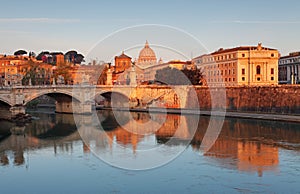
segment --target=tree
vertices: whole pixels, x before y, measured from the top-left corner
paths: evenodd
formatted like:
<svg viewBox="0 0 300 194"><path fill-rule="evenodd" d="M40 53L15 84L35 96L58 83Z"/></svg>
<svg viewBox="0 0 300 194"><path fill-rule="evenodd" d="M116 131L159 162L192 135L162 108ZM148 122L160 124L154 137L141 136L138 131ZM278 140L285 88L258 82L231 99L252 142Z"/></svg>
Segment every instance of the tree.
<svg viewBox="0 0 300 194"><path fill-rule="evenodd" d="M70 72L70 67L65 64L61 64L63 65L57 66L56 70L55 68L54 77L57 82L58 77L61 76L64 78L64 79L65 84L70 84L73 80L72 81L72 76Z"/></svg>
<svg viewBox="0 0 300 194"><path fill-rule="evenodd" d="M84 56L81 54L77 54L75 57L75 63L77 64L81 64L84 60Z"/></svg>
<svg viewBox="0 0 300 194"><path fill-rule="evenodd" d="M22 80L22 85L29 85L30 82L30 80L32 85L41 85L50 84L50 72L44 68L41 68L38 63L33 62L35 61L29 60L28 62L29 66L26 70L25 74Z"/></svg>
<svg viewBox="0 0 300 194"><path fill-rule="evenodd" d="M203 85L203 73L200 69L194 68L196 69L183 69L182 71L189 80L190 81L192 85Z"/></svg>
<svg viewBox="0 0 300 194"><path fill-rule="evenodd" d="M29 54L29 58L34 57L36 57L36 54L34 52L30 51Z"/></svg>
<svg viewBox="0 0 300 194"><path fill-rule="evenodd" d="M167 67L166 68L159 70L156 72L155 79L156 82L164 83L170 85L202 85L201 82L201 81L203 77L203 73L198 69L187 69L179 70L175 68Z"/></svg>
<svg viewBox="0 0 300 194"><path fill-rule="evenodd" d="M18 50L14 52L15 57L16 56L23 55L27 54L27 51L23 50Z"/></svg>
<svg viewBox="0 0 300 194"><path fill-rule="evenodd" d="M75 58L77 54L77 51L72 50L65 53L65 60L71 63L74 63L75 65Z"/></svg>
<svg viewBox="0 0 300 194"><path fill-rule="evenodd" d="M76 64L81 64L84 60L84 56L81 54L77 53L77 51L73 50L66 52L65 55L65 60L71 63Z"/></svg>
<svg viewBox="0 0 300 194"><path fill-rule="evenodd" d="M43 51L37 55L36 59L38 60L42 60L42 57L47 54L49 54L49 51Z"/></svg>

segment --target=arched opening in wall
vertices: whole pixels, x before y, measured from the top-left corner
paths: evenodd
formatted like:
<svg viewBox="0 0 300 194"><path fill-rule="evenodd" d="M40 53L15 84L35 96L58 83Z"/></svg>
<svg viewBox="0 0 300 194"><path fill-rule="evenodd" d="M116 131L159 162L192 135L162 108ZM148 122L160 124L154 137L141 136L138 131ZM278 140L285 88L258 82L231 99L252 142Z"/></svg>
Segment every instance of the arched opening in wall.
<svg viewBox="0 0 300 194"><path fill-rule="evenodd" d="M261 68L259 64L256 68L256 74L259 75L261 74Z"/></svg>
<svg viewBox="0 0 300 194"><path fill-rule="evenodd" d="M117 92L103 92L105 93L98 94L96 95L94 100L95 100L96 107L103 108L107 108L116 107L120 108L125 107L129 107L129 98L125 95L121 93Z"/></svg>
<svg viewBox="0 0 300 194"><path fill-rule="evenodd" d="M5 119L10 118L10 108L11 106L6 102L0 99L0 119Z"/></svg>
<svg viewBox="0 0 300 194"><path fill-rule="evenodd" d="M48 110L55 111L55 104L56 100L53 98L47 95L41 95L31 100L26 103L26 109L29 110L34 110L38 109L47 111Z"/></svg>
<svg viewBox="0 0 300 194"><path fill-rule="evenodd" d="M49 111L54 112L56 107L56 103L59 102L66 102L72 104L72 101L81 102L77 99L74 99L71 95L63 93L55 92L51 92L53 93L47 93L35 96L31 99L28 100L25 104L27 110L34 110L38 109L42 111Z"/></svg>

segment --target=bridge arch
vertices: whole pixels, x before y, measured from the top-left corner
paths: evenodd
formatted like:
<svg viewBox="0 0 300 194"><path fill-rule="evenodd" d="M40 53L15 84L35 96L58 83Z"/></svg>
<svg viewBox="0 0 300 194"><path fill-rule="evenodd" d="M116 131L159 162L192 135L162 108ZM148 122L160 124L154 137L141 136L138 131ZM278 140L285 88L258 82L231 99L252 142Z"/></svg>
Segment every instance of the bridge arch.
<svg viewBox="0 0 300 194"><path fill-rule="evenodd" d="M103 91L95 93L91 100L96 102L96 104L100 104L101 98L100 100L99 97L100 96L104 99L102 99L110 104L109 106L128 106L129 101L130 97L125 93L120 91L107 90L103 90ZM112 99L113 97L113 101Z"/></svg>
<svg viewBox="0 0 300 194"><path fill-rule="evenodd" d="M69 98L70 102L73 99L78 100L76 101L81 102L80 98L79 96L75 96L73 92L67 91L40 91L40 92L32 94L33 95L27 95L25 96L24 105L25 105L31 101L35 99L44 95L50 96L56 100L57 100L63 96ZM55 95L59 95L60 96L55 96Z"/></svg>
<svg viewBox="0 0 300 194"><path fill-rule="evenodd" d="M10 101L0 97L0 104L1 106L5 106L6 105L10 107L13 106L10 102Z"/></svg>

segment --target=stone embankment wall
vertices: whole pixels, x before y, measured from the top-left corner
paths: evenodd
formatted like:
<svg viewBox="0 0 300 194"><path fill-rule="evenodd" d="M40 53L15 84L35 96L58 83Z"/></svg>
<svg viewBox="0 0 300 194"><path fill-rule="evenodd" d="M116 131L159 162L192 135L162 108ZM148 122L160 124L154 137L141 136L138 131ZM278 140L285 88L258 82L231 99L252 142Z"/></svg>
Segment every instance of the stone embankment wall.
<svg viewBox="0 0 300 194"><path fill-rule="evenodd" d="M253 112L258 113L269 113L292 114L300 114L300 85L279 85L277 86L253 86L231 87L222 88L220 87L195 87L197 94L201 110L220 109L224 108L220 102L225 101L227 111ZM193 108L197 107L196 101L192 99L188 99L186 108ZM212 107L212 99L214 99L215 103L214 107ZM226 92L226 97L224 94L222 97L222 92Z"/></svg>

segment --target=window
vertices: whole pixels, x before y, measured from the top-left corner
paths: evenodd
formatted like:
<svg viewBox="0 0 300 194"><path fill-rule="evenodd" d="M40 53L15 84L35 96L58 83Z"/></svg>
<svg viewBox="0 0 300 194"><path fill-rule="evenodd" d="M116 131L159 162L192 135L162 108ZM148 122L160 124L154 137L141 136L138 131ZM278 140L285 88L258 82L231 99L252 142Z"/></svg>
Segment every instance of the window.
<svg viewBox="0 0 300 194"><path fill-rule="evenodd" d="M229 78L228 80L230 83L231 79L231 78Z"/></svg>
<svg viewBox="0 0 300 194"><path fill-rule="evenodd" d="M225 78L226 83L227 82L227 78Z"/></svg>
<svg viewBox="0 0 300 194"><path fill-rule="evenodd" d="M260 77L259 78L258 76L257 81L260 81Z"/></svg>
<svg viewBox="0 0 300 194"><path fill-rule="evenodd" d="M273 76L274 72L274 68L271 68L271 73Z"/></svg>
<svg viewBox="0 0 300 194"><path fill-rule="evenodd" d="M235 72L234 69L232 69L232 73L234 76Z"/></svg>
<svg viewBox="0 0 300 194"><path fill-rule="evenodd" d="M235 81L235 78L233 78L232 81Z"/></svg>
<svg viewBox="0 0 300 194"><path fill-rule="evenodd" d="M261 71L261 68L259 64L256 68L256 74L260 75ZM258 79L258 81L259 81L259 80Z"/></svg>
<svg viewBox="0 0 300 194"><path fill-rule="evenodd" d="M242 71L242 75L245 75L245 69L243 67Z"/></svg>
<svg viewBox="0 0 300 194"><path fill-rule="evenodd" d="M245 57L245 54L242 54L242 57Z"/></svg>
<svg viewBox="0 0 300 194"><path fill-rule="evenodd" d="M230 72L231 72L229 68L228 73L230 76Z"/></svg>
<svg viewBox="0 0 300 194"><path fill-rule="evenodd" d="M242 77L242 81L245 81L245 77Z"/></svg>
<svg viewBox="0 0 300 194"><path fill-rule="evenodd" d="M272 82L274 79L273 75L271 78Z"/></svg>
<svg viewBox="0 0 300 194"><path fill-rule="evenodd" d="M273 54L272 52L271 57L274 57L274 53Z"/></svg>

